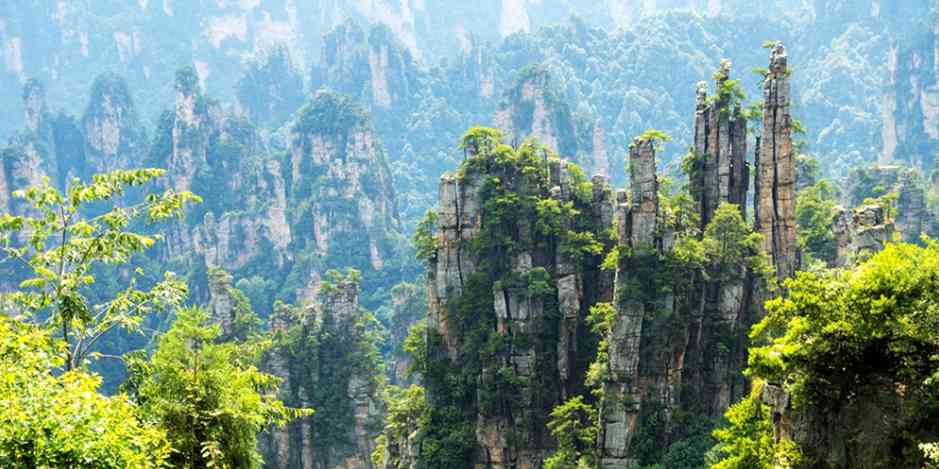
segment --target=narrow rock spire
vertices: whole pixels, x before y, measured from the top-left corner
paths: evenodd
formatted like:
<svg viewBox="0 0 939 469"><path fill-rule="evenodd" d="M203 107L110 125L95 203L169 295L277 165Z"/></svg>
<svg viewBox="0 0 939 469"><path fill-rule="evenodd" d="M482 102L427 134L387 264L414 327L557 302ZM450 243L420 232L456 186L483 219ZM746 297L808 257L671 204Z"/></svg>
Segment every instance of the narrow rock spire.
<svg viewBox="0 0 939 469"><path fill-rule="evenodd" d="M790 113L790 89L786 50L782 44L776 44L772 49L768 73L763 84L764 100L762 134L757 156L757 191L755 201L755 228L764 235L764 247L769 256L778 281L792 277L801 263L796 236L794 175L795 177L795 160L792 149L792 121Z"/></svg>

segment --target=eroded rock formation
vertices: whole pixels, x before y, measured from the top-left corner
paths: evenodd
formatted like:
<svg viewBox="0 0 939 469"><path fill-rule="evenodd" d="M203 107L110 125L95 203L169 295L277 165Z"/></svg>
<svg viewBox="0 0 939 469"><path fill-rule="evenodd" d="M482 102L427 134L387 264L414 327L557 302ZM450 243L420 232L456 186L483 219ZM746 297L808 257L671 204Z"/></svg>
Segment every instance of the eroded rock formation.
<svg viewBox="0 0 939 469"><path fill-rule="evenodd" d="M380 428L382 414L378 394L378 382L381 371L374 358L376 344L369 337L369 314L358 305L358 281L351 276L338 276L321 283L316 302L301 308L291 308L280 305L271 317L271 327L275 334L275 348L269 352L265 362L267 370L285 380L280 389L285 403L290 406L315 408L316 414L293 421L285 427L272 429L261 437L261 448L266 453L265 464L269 468L328 469L372 469L370 456L374 448L374 441Z"/></svg>
<svg viewBox="0 0 939 469"><path fill-rule="evenodd" d="M707 225L720 203L727 202L738 205L745 214L749 184L749 166L746 161L747 145L747 122L728 82L730 78L730 62L725 60L715 75L716 95L711 97L707 95L706 86L703 82L698 85L697 96L697 105L694 124L694 161L695 167L691 176L692 194L700 205L700 211L702 227Z"/></svg>
<svg viewBox="0 0 939 469"><path fill-rule="evenodd" d="M852 264L882 250L886 243L892 240L894 229L894 224L888 221L884 208L877 205L865 205L850 211L839 208L832 227L837 247L836 266L846 266Z"/></svg>
<svg viewBox="0 0 939 469"><path fill-rule="evenodd" d="M867 199L887 196L895 198L894 204L896 211L893 221L901 239L906 242L918 242L927 225L926 194L925 185L920 174L916 169L897 165L879 165L856 169L850 174L848 188L846 195L847 201L851 206L859 206L865 204Z"/></svg>
<svg viewBox="0 0 939 469"><path fill-rule="evenodd" d="M612 279L598 268L600 259L596 252L585 252L571 244L576 231L579 239L604 240L604 228L612 223L611 194L602 177L587 181L573 166L552 156L542 146L528 145L514 150L498 143L502 137L493 131L473 130L463 140L470 157L457 175L446 175L441 179L436 251L429 264L428 360L432 360L434 373L423 376L430 402L441 407L453 406L460 423L440 420L449 416L435 413L425 439L441 438L439 426L471 427L476 440L465 448L474 468L537 468L554 446L545 426L549 410L565 398L582 393L586 368L596 344L588 332L586 318L590 305L611 299ZM501 160L495 155L508 152L519 155L511 160ZM450 382L457 382L465 388L453 389Z"/></svg>
<svg viewBox="0 0 939 469"><path fill-rule="evenodd" d="M763 107L762 134L758 141L755 165L755 228L764 235L764 246L779 280L792 277L800 265L801 260L796 235L795 208L795 157L793 153L788 58L784 45L776 44L772 49L769 69L763 83Z"/></svg>
<svg viewBox="0 0 939 469"><path fill-rule="evenodd" d="M124 78L112 73L105 73L97 77L92 87L91 96L82 120L85 139L85 163L89 171L94 173L140 166L147 147L145 133L138 119L136 108Z"/></svg>
<svg viewBox="0 0 939 469"><path fill-rule="evenodd" d="M632 250L633 256L621 256L615 279L615 298L617 314L609 343L608 381L604 385L604 399L601 409L601 448L602 468L626 467L635 460L630 454L630 447L640 426L640 414L644 393L640 364L643 342L643 324L647 317L659 308L672 309L669 299L650 298L655 292L643 296L642 289L649 286L650 269L633 268L642 264L654 263L667 247L663 245L664 226L659 205L654 140L636 139L630 148L630 196L623 190L617 192L616 216L620 250Z"/></svg>
<svg viewBox="0 0 939 469"><path fill-rule="evenodd" d="M505 99L494 117L494 125L503 131L507 141L518 143L529 137L533 137L566 158L574 159L579 155L575 128L570 107L561 97L550 71L544 65L530 69L516 81L515 85L506 93Z"/></svg>

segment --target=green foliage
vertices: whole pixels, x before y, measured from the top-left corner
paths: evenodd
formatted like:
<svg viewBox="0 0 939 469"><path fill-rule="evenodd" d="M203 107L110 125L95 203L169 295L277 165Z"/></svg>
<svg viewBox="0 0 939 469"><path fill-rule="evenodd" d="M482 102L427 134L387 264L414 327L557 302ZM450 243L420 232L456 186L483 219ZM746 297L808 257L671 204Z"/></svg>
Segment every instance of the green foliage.
<svg viewBox="0 0 939 469"><path fill-rule="evenodd" d="M232 276L226 271L218 267L210 266L207 271L213 295L227 295L232 303L232 313L231 332L219 338L224 341L231 340L244 340L259 333L261 328L261 320L254 311L248 297L240 290L232 286Z"/></svg>
<svg viewBox="0 0 939 469"><path fill-rule="evenodd" d="M175 76L175 85L176 91L188 96L194 95L196 93L199 82L198 76L194 67L188 65L177 69Z"/></svg>
<svg viewBox="0 0 939 469"><path fill-rule="evenodd" d="M92 86L89 103L83 118L84 120L102 118L106 113L118 110L122 113L128 113L122 116L130 121L137 121L136 111L126 81L120 76L112 72L105 72L96 77Z"/></svg>
<svg viewBox="0 0 939 469"><path fill-rule="evenodd" d="M257 449L257 433L271 425L282 425L295 418L311 414L311 409L288 409L276 396L279 379L259 371L256 367L264 350L270 346L270 341L234 342L220 342L220 328L209 324L207 311L197 308L179 309L177 318L171 329L159 339L158 347L151 358L137 357L131 359L132 380L141 418L154 423L166 431L172 451L168 461L175 467L188 468L214 467L259 468L263 461Z"/></svg>
<svg viewBox="0 0 939 469"><path fill-rule="evenodd" d="M862 201L862 205L875 205L881 207L884 211L887 221L891 221L894 220L897 214L897 203L899 195L895 190L875 198L870 197L866 198Z"/></svg>
<svg viewBox="0 0 939 469"><path fill-rule="evenodd" d="M489 154L493 152L497 146L501 144L503 136L501 132L497 129L476 126L469 129L463 136L461 140L460 147L462 149L471 151L473 155L485 154Z"/></svg>
<svg viewBox="0 0 939 469"><path fill-rule="evenodd" d="M665 132L654 128L650 128L645 130L642 134L637 137L634 141L653 142L656 151L660 153L665 143L672 140L672 136Z"/></svg>
<svg viewBox="0 0 939 469"><path fill-rule="evenodd" d="M295 67L291 60L289 51L286 47L279 45L266 52L261 60L251 63L247 69L238 80L237 93L239 103L246 108L255 122L270 125L275 128L285 121L289 116L304 101L303 76Z"/></svg>
<svg viewBox="0 0 939 469"><path fill-rule="evenodd" d="M762 235L754 232L751 226L745 222L737 205L724 202L720 205L705 229L700 247L693 246L693 241L685 239L682 248L677 250L680 255L684 255L689 260L703 258L712 275L719 279L737 277L741 275L740 266L759 274L765 274L769 271L767 255L762 249Z"/></svg>
<svg viewBox="0 0 939 469"><path fill-rule="evenodd" d="M891 244L853 271L839 272L802 273L786 283L791 295L766 302L767 315L750 333L754 340L768 340L769 344L751 348L749 374L786 383L799 399L836 400L852 391L858 382L870 382L876 376L888 376L910 387L908 393L925 392L939 384L930 379L939 367L939 357L936 345L939 341L939 308L932 293L939 285L939 244L932 240L925 248L907 244ZM923 401L924 405L936 404L934 397Z"/></svg>
<svg viewBox="0 0 939 469"><path fill-rule="evenodd" d="M599 461L599 455L596 448L596 441L598 434L598 414L595 407L585 403L581 396L577 396L555 407L550 414L550 419L547 425L552 435L558 441L558 447L554 454L545 460L545 469L584 469L596 467Z"/></svg>
<svg viewBox="0 0 939 469"><path fill-rule="evenodd" d="M714 449L711 457L715 459L710 465L711 469L770 469L778 467L791 467L799 461L799 454L791 440L783 440L776 444L773 439L773 425L770 409L759 400L763 384L757 381L753 386L750 396L731 406L725 413L726 423L713 432L719 443Z"/></svg>
<svg viewBox="0 0 939 469"><path fill-rule="evenodd" d="M533 297L546 297L555 293L554 282L550 273L544 267L535 267L527 272L527 286L529 295Z"/></svg>
<svg viewBox="0 0 939 469"><path fill-rule="evenodd" d="M0 316L0 402L4 410L0 414L0 466L15 468L64 468L69 467L120 468L159 468L170 453L163 430L137 419L134 406L122 395L107 397L96 391L101 381L98 376L78 370L61 373L66 349L64 342L52 338L41 328L12 319Z"/></svg>
<svg viewBox="0 0 939 469"><path fill-rule="evenodd" d="M426 425L427 409L427 400L425 390L417 385L411 385L405 389L392 385L385 388L383 397L387 410L384 429L382 435L378 437L375 448L371 456L373 466L377 468L386 467L399 467L402 448L388 448L389 442L406 442L413 432L418 431ZM385 461L386 452L391 456L392 461Z"/></svg>
<svg viewBox="0 0 939 469"><path fill-rule="evenodd" d="M0 214L0 245L8 263L15 262L25 269L27 278L20 283L18 291L1 294L0 298L16 315L45 320L46 326L58 330L67 346L65 365L67 370L82 366L98 340L109 331L120 327L131 330L138 328L146 315L152 311L178 305L186 295L185 285L169 272L149 290L138 289L137 282L145 273L139 268L127 273L125 285L113 299L101 304L89 304L88 296L95 284L94 268L101 266L112 266L127 263L131 257L152 247L159 236L147 236L129 230L132 223L153 223L181 215L187 204L200 200L189 192L176 193L172 190L146 196L143 202L128 206L114 206L103 214L88 218L84 214L91 204L112 203L122 200L128 187L142 185L165 173L161 169L141 169L112 172L95 176L89 184L74 179L64 194L52 187L47 178L42 185L15 192L15 196L24 199L31 207L27 215Z"/></svg>
<svg viewBox="0 0 939 469"><path fill-rule="evenodd" d="M877 390L890 393L902 388L903 399L912 407L889 421L887 431L876 437L879 441L887 435L893 440L885 443L899 451L903 449L910 465L920 459L914 450L923 437L929 437L939 412L939 303L934 293L939 287L939 244L929 240L926 247L907 244L891 244L853 270L803 272L787 282L788 296L766 302L767 316L751 331L751 338L759 345L751 347L747 373L756 378L782 384L791 397L793 407L817 415L824 415L836 408L844 414L862 403L857 396ZM855 438L860 446L872 429L866 428Z"/></svg>
<svg viewBox="0 0 939 469"><path fill-rule="evenodd" d="M718 87L715 95L709 98L714 102L721 103L720 109L722 113L728 114L739 108L740 104L746 100L747 96L738 80L728 79L726 77L722 80L718 81Z"/></svg>
<svg viewBox="0 0 939 469"><path fill-rule="evenodd" d="M239 279L234 286L246 296L250 303L251 309L263 317L267 317L271 312L271 306L273 306L277 285L274 280L257 275Z"/></svg>
<svg viewBox="0 0 939 469"><path fill-rule="evenodd" d="M475 456L476 446L475 430L477 415L510 412L518 408L517 396L550 403L557 384L543 378L551 372L549 361L534 364L537 369L530 377L521 377L504 363L511 353L544 346L535 334L520 333L511 335L498 331L493 291L526 292L543 304L545 317L554 320L560 316L553 253L558 252L580 272L591 272L599 266L604 248L610 244L608 227L593 226L591 218L579 215L594 209L594 187L575 166L568 164L565 170L570 181L571 198L562 202L552 190L549 168L560 163L551 151L529 139L516 148L499 143L502 135L495 129L473 128L464 136L462 144L469 157L459 169L460 179L479 188L480 200L479 230L471 240L460 242L465 254L479 260L474 272L462 276L462 295L448 298L446 305L448 339L459 345L455 360L435 328L424 326L413 329L405 344L414 355L414 369L420 372L425 386L435 402L428 411L419 461L426 467L462 467ZM504 437L508 440L534 438L545 433L547 416L533 411L525 414L524 421ZM519 272L512 266L512 257L527 252L535 262L527 271ZM547 259L542 253L552 253Z"/></svg>
<svg viewBox="0 0 939 469"><path fill-rule="evenodd" d="M295 316L286 329L275 334L276 349L272 350L291 364L291 389L285 389L284 399L287 404L310 406L316 408L316 414L310 419L308 432L301 436L312 442L312 448L330 465L342 458L346 448L356 447L357 404L355 392L377 397L384 375L382 359L378 347L386 333L376 318L355 303L361 274L352 268L343 273L335 270L326 271L321 281L317 301L311 308L282 316ZM370 432L379 430L378 422L365 421L366 430Z"/></svg>
<svg viewBox="0 0 939 469"><path fill-rule="evenodd" d="M797 230L800 246L805 253L830 264L834 262L837 256L837 244L831 229L837 210L834 188L828 180L822 180L798 193L796 203L796 214Z"/></svg>
<svg viewBox="0 0 939 469"><path fill-rule="evenodd" d="M428 210L415 229L415 232L412 239L416 249L416 257L422 261L427 262L435 259L438 246L438 244L435 232L437 228L438 216L436 211L432 209Z"/></svg>
<svg viewBox="0 0 939 469"><path fill-rule="evenodd" d="M310 102L306 104L298 111L299 115L293 131L303 135L313 133L331 136L336 136L347 133L358 126L367 125L368 119L363 108L349 98L335 93L321 91L316 93Z"/></svg>
<svg viewBox="0 0 939 469"><path fill-rule="evenodd" d="M935 469L939 468L939 443L924 443L919 445L920 448L924 455L926 462L923 469Z"/></svg>

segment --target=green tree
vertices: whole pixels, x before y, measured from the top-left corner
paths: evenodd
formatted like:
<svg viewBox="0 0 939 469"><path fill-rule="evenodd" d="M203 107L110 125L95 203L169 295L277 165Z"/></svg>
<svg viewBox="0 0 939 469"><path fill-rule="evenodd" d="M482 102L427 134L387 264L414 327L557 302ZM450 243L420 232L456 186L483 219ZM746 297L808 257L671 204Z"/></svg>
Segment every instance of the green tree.
<svg viewBox="0 0 939 469"><path fill-rule="evenodd" d="M585 403L582 396L577 396L557 406L551 412L548 427L554 437L558 442L558 447L555 453L545 460L545 469L584 469L597 467L598 461L598 455L596 449L596 441L598 433L598 419L596 407Z"/></svg>
<svg viewBox="0 0 939 469"><path fill-rule="evenodd" d="M58 372L64 364L65 342L50 337L47 331L36 326L0 315L0 407L0 466L12 468L155 468L160 467L170 452L163 430L137 418L133 404L123 395L107 397L97 392L101 378L80 370Z"/></svg>
<svg viewBox="0 0 939 469"><path fill-rule="evenodd" d="M762 235L754 232L751 226L746 223L737 205L724 202L717 208L712 219L705 228L704 235L700 241L687 237L682 237L676 247L676 254L682 261L693 264L702 263L709 275L718 279L738 279L742 275L741 266L759 274L768 272L768 259L762 249Z"/></svg>
<svg viewBox="0 0 939 469"><path fill-rule="evenodd" d="M15 192L14 196L26 200L25 215L0 214L0 248L5 256L4 265L19 267L26 277L17 291L0 295L0 300L8 311L19 316L40 320L59 334L66 345L64 367L71 370L81 366L100 338L114 328L136 329L147 314L154 310L178 305L186 295L185 284L168 271L162 280L145 291L136 285L145 272L138 268L126 273L124 285L114 298L101 304L89 304L88 295L96 280L92 272L97 266L125 264L135 255L153 246L160 236L149 236L129 230L132 224L156 222L181 215L186 205L201 200L191 193L168 190L161 194L147 194L141 203L121 206L129 187L142 185L165 173L161 169L139 169L112 172L95 176L86 184L74 178L64 194L50 185L48 179L38 186ZM107 203L111 208L100 215L87 217L86 212Z"/></svg>
<svg viewBox="0 0 939 469"><path fill-rule="evenodd" d="M371 456L374 467L384 467L386 464L391 467L398 467L401 455L401 448L389 447L389 443L402 442L407 441L413 432L419 431L426 423L427 400L425 390L421 387L413 384L406 388L391 386L385 387L383 398L387 408L383 433L378 438L376 446ZM385 461L386 455L390 456L391 461Z"/></svg>
<svg viewBox="0 0 939 469"><path fill-rule="evenodd" d="M772 468L778 449L774 442L772 422L769 408L759 400L763 385L758 382L752 388L751 395L730 407L725 414L726 424L714 431L714 435L718 442L717 446L713 449L711 458L717 459L711 465L711 469L751 469Z"/></svg>
<svg viewBox="0 0 939 469"><path fill-rule="evenodd" d="M926 247L899 243L890 245L854 269L799 273L785 284L789 294L766 302L766 317L752 329L751 338L757 345L750 348L747 373L757 382L779 383L790 396L792 408L802 415L849 415L853 412L869 413L863 397L879 391L900 395L909 408L899 412L887 410L889 418L879 419L884 425L857 428L847 445L853 445L855 451L875 445L891 449L890 463L919 468L923 457L918 447L923 439L933 437L939 412L939 300L934 293L939 290L939 243L929 240ZM749 401L733 407L727 414L728 424L716 432L724 458L715 468L769 467L763 459L758 465L748 465L739 461L752 461L755 454L773 454L776 462L797 455L793 443L783 440L769 453L764 442L769 427L755 391Z"/></svg>
<svg viewBox="0 0 939 469"><path fill-rule="evenodd" d="M826 180L822 180L798 193L796 204L796 219L800 246L813 257L832 264L837 256L837 248L831 228L836 212L835 191L830 182Z"/></svg>
<svg viewBox="0 0 939 469"><path fill-rule="evenodd" d="M276 396L279 379L259 371L256 367L264 350L270 346L270 341L220 342L220 327L208 324L208 313L199 307L178 310L178 317L170 330L159 338L158 348L149 359L139 355L130 359L131 383L142 417L162 427L167 433L172 450L169 461L174 467L187 468L217 467L238 468L258 468L264 462L257 448L257 434L270 425L282 425L295 418L310 414L312 410L287 408Z"/></svg>
<svg viewBox="0 0 939 469"><path fill-rule="evenodd" d="M435 210L429 209L416 227L413 237L413 242L417 249L416 256L419 259L426 262L436 256L436 252L438 247L438 242L435 234L437 226L438 215Z"/></svg>

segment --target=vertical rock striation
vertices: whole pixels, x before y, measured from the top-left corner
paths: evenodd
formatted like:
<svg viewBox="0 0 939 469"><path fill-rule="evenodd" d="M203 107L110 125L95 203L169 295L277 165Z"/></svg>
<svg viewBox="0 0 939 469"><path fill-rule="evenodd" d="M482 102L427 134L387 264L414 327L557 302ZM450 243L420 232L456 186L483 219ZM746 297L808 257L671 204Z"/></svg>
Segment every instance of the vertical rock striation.
<svg viewBox="0 0 939 469"><path fill-rule="evenodd" d="M724 60L715 76L716 84L716 96L707 97L706 86L703 82L698 85L697 102L694 125L694 167L692 172L691 191L699 205L702 227L707 225L719 205L723 202L735 203L745 215L749 182L749 166L746 161L747 145L747 123L733 93L733 84L730 80L730 61Z"/></svg>
<svg viewBox="0 0 939 469"><path fill-rule="evenodd" d="M632 256L620 256L615 279L615 305L617 313L608 347L608 365L609 379L604 385L604 399L601 409L601 463L604 468L626 467L635 462L630 453L631 443L639 429L641 404L643 400L643 382L640 370L644 319L660 306L667 306L640 291L647 285L649 270L640 268L654 263L663 251L663 229L658 194L654 140L636 139L630 147L630 196L623 191L617 192L616 217L620 251L632 251Z"/></svg>
<svg viewBox="0 0 939 469"><path fill-rule="evenodd" d="M122 77L112 73L104 73L96 78L92 88L90 99L82 120L82 126L84 130L86 165L89 172L98 173L116 169L123 169L141 166L147 143L144 130L138 119L137 112L126 82Z"/></svg>
<svg viewBox="0 0 939 469"><path fill-rule="evenodd" d="M762 134L758 142L756 162L755 213L755 227L764 237L764 249L768 253L778 280L792 277L800 265L801 259L796 236L795 207L795 160L792 143L792 119L790 113L790 92L788 58L784 45L778 44L772 48L768 73L763 82L763 107Z"/></svg>
<svg viewBox="0 0 939 469"><path fill-rule="evenodd" d="M494 120L494 125L503 131L507 141L518 143L529 137L533 137L566 158L577 159L579 150L576 131L571 109L561 97L551 72L544 66L538 66L529 69L520 76L512 88L507 91L504 101L497 111ZM593 163L587 160L583 163Z"/></svg>
<svg viewBox="0 0 939 469"><path fill-rule="evenodd" d="M576 239L605 240L604 228L612 222L610 192L602 177L588 182L574 166L549 155L547 148L529 143L515 150L501 143L501 134L491 129L473 129L463 140L469 157L458 174L441 177L435 253L428 268L428 359L431 371L423 377L431 404L449 413L433 413L423 445L432 448L449 428L471 428L476 442L464 448L476 468L538 468L555 444L546 429L547 413L567 396L581 394L587 366L597 343L591 340L585 318L591 305L611 298L612 280L598 269L600 258L595 246L586 251L574 245ZM446 421L457 413L459 422Z"/></svg>
<svg viewBox="0 0 939 469"><path fill-rule="evenodd" d="M262 436L260 444L266 455L265 465L271 468L291 467L302 469L372 469L370 457L381 419L378 394L380 369L374 361L376 342L371 338L368 324L373 318L358 305L358 281L351 275L329 276L320 286L317 301L303 308L293 309L280 305L272 316L272 329L275 333L275 348L269 352L265 362L267 370L285 380L281 386L282 397L288 406L313 407L317 412L312 416L304 417L283 427L272 429Z"/></svg>

